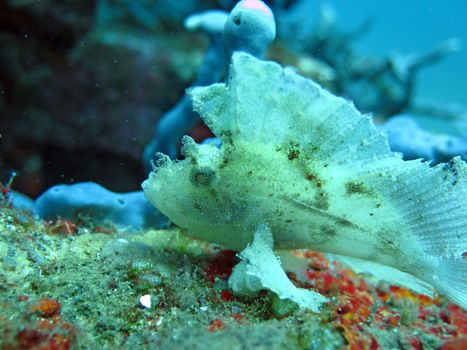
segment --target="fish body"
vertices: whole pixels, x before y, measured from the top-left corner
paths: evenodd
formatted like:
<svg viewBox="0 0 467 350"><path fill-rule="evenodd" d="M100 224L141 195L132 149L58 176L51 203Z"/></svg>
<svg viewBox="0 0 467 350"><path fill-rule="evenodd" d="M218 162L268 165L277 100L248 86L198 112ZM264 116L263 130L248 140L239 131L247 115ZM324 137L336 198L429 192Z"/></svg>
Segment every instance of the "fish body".
<svg viewBox="0 0 467 350"><path fill-rule="evenodd" d="M222 244L232 249L241 250L247 247L259 225L266 225L271 232L275 249L306 248L363 259L395 267L428 282L463 307L467 306L467 264L464 258L467 245L467 165L459 159L433 167L421 161L404 161L390 150L385 136L376 131L369 116L361 115L350 102L331 94L313 82L275 63L262 61L244 53L235 53L232 59L228 83L193 89L191 93L194 108L223 143L220 149L210 145L199 145L186 136L183 141L184 161L172 161L163 155L143 187L149 200L176 224L195 237Z"/></svg>

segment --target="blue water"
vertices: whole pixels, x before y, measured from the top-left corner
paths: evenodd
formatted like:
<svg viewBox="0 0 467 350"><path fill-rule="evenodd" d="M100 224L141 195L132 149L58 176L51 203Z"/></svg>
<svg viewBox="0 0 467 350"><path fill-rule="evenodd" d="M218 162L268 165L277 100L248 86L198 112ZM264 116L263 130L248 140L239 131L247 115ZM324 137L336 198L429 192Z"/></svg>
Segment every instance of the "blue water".
<svg viewBox="0 0 467 350"><path fill-rule="evenodd" d="M315 17L322 3L332 4L336 10L340 26L345 29L354 29L368 18L373 18L373 29L355 46L363 52L376 55L382 55L391 52L409 53L414 52L426 52L445 40L454 37L459 38L463 43L463 49L459 52L448 57L438 64L422 70L417 87L417 96L419 100L425 100L443 103L453 103L467 105L467 0L375 0L336 0L332 1L316 0L313 3Z"/></svg>

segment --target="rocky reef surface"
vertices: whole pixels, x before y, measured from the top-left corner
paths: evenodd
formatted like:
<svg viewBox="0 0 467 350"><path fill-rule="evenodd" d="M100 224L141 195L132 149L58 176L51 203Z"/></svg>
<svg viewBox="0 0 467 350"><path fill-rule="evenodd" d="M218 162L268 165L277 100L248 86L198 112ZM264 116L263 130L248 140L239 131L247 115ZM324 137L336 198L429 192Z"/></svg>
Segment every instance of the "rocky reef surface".
<svg viewBox="0 0 467 350"><path fill-rule="evenodd" d="M319 314L298 309L295 304L281 300L266 291L255 297L237 297L228 290L227 279L237 260L235 253L219 246L188 238L176 229L133 231L117 227L109 221L97 227L85 217L75 221L59 219L52 221L38 221L27 213L11 208L4 201L0 210L0 349L7 349L144 349L157 346L162 349L229 349L239 345L243 349L463 349L467 340L467 313L438 295L432 298L377 280L370 276L357 274L338 262L332 262L324 255L310 251L295 251L282 259L291 279L299 286L317 290L332 299Z"/></svg>

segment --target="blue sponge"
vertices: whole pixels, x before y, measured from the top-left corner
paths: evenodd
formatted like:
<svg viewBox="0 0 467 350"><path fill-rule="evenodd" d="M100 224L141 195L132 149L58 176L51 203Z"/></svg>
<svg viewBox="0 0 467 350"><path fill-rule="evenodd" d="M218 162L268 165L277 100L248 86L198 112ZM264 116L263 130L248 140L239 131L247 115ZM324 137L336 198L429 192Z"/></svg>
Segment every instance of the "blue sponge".
<svg viewBox="0 0 467 350"><path fill-rule="evenodd" d="M403 153L403 158L407 160L421 158L433 161L433 164L448 161L455 156L460 156L462 159L467 160L467 135L460 137L442 134L436 134L422 129L412 117L404 115L401 115L390 118L385 124L379 126L379 130L385 132L388 136L388 140L392 151Z"/></svg>
<svg viewBox="0 0 467 350"><path fill-rule="evenodd" d="M276 32L276 25L272 11L260 0L242 0L234 7L229 16L225 25L223 34L224 46L226 53L228 63L234 51L239 51L246 52L258 58L262 58L267 48L275 38Z"/></svg>
<svg viewBox="0 0 467 350"><path fill-rule="evenodd" d="M108 220L118 225L129 226L136 229L147 227L153 227L160 226L165 221L160 213L159 215L147 200L142 191L123 193L117 193L110 191L99 185L93 182L84 182L71 185L61 185L53 186L37 198L33 206L33 212L43 219L52 219L58 216L72 219L81 214L87 215L96 222L102 222Z"/></svg>

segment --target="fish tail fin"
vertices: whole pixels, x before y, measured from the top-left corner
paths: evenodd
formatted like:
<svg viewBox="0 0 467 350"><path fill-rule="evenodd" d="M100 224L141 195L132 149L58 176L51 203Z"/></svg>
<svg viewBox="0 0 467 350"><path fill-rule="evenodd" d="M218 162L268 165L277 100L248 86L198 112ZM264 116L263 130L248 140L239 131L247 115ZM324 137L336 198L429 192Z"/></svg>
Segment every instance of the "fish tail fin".
<svg viewBox="0 0 467 350"><path fill-rule="evenodd" d="M423 171L412 172L398 179L406 182L405 191L399 194L406 197L401 201L405 218L415 235L416 241L426 255L426 270L424 274L427 281L431 283L443 294L463 308L467 310L467 180L467 164L457 156L445 164L441 164ZM427 167L426 164L413 161L412 165Z"/></svg>
<svg viewBox="0 0 467 350"><path fill-rule="evenodd" d="M449 260L446 260L441 263L439 269L439 274L435 275L433 283L441 293L445 294L451 300L465 310L467 310L467 262L460 259L453 259Z"/></svg>
<svg viewBox="0 0 467 350"><path fill-rule="evenodd" d="M392 203L400 217L398 234L400 240L405 239L404 246L407 252L406 261L413 261L413 265L403 269L433 285L438 290L460 306L467 310L467 164L460 157L455 157L447 163L442 163L430 168L428 163L417 160L403 162L389 159L387 167L383 169L390 180L375 176L372 184L387 198L387 202ZM385 162L380 162L380 174L382 166Z"/></svg>

